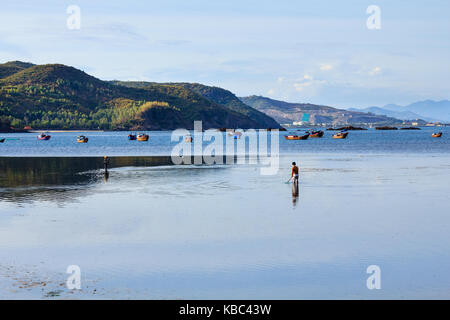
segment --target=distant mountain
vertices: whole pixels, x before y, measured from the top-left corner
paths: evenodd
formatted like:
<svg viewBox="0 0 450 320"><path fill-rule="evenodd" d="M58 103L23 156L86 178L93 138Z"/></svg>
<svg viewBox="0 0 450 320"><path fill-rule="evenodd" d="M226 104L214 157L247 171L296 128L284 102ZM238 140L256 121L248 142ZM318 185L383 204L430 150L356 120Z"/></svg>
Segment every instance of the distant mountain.
<svg viewBox="0 0 450 320"><path fill-rule="evenodd" d="M399 123L400 120L390 117L363 112L338 109L328 106L299 103L290 103L259 96L251 96L239 98L246 104L272 117L277 121L282 124L302 121L303 114L310 114L309 121L311 124L340 125L353 125L358 124L362 125L379 124L388 124Z"/></svg>
<svg viewBox="0 0 450 320"><path fill-rule="evenodd" d="M179 128L192 129L194 120L201 120L204 128L271 128L279 125L267 116L258 117L258 112L250 107L237 108L215 102L190 89L185 85L145 83L142 87L124 83L103 81L75 68L59 64L36 65L19 62L11 62L0 65L0 71L3 76L0 80L0 116L2 127L11 126L18 128L29 126L35 129L93 129L116 130L167 130Z"/></svg>
<svg viewBox="0 0 450 320"><path fill-rule="evenodd" d="M396 118L402 120L415 120L420 119L428 121L437 121L437 119L426 117L410 111L396 111L385 109L378 107L370 107L362 109L352 108L346 109L350 111L363 112L368 112L379 115L384 115L390 117Z"/></svg>
<svg viewBox="0 0 450 320"><path fill-rule="evenodd" d="M450 122L450 101L448 100L436 101L430 100L426 100L413 103L405 106L401 106L393 104L384 105L383 109L399 112L407 111L408 112L412 112L422 116L422 118L429 118L434 119L445 122Z"/></svg>

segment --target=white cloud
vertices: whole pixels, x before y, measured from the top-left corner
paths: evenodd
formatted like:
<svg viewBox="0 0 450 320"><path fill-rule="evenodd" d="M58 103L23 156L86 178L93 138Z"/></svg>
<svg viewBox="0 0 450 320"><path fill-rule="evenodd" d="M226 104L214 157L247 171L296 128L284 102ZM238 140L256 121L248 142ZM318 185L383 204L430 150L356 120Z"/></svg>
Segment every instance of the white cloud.
<svg viewBox="0 0 450 320"><path fill-rule="evenodd" d="M273 89L269 89L267 92L268 95L272 95L275 94L275 90Z"/></svg>
<svg viewBox="0 0 450 320"><path fill-rule="evenodd" d="M326 83L326 81L324 80L315 80L311 77L307 78L306 77L304 81L296 82L293 85L296 91L303 91L306 89L311 89L312 91L311 93L315 92L320 86Z"/></svg>
<svg viewBox="0 0 450 320"><path fill-rule="evenodd" d="M379 74L381 72L381 68L377 66L378 67L376 67L369 72L369 75L373 76Z"/></svg>
<svg viewBox="0 0 450 320"><path fill-rule="evenodd" d="M303 83L294 83L295 90L299 91L303 91L306 88L311 86L312 84L312 82L305 82Z"/></svg>
<svg viewBox="0 0 450 320"><path fill-rule="evenodd" d="M320 70L324 71L328 71L333 69L333 66L329 64L321 64L320 66Z"/></svg>

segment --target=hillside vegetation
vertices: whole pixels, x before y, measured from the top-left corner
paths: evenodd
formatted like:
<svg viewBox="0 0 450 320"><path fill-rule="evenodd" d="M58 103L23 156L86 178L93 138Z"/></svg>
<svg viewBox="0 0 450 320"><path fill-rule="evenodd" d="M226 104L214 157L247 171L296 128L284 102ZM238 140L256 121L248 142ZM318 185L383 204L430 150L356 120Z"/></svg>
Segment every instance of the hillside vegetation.
<svg viewBox="0 0 450 320"><path fill-rule="evenodd" d="M3 78L7 77L27 68L34 66L34 64L17 61L12 61L0 65L0 79Z"/></svg>
<svg viewBox="0 0 450 320"><path fill-rule="evenodd" d="M194 92L211 101L217 104L227 107L228 109L243 115L247 116L264 128L280 128L280 125L272 118L264 113L257 110L245 104L231 92L222 88L203 85L204 84L192 83L168 83L163 85L178 87L181 87ZM135 82L131 81L125 82L116 81L112 83L130 87L147 89L159 84L148 82Z"/></svg>
<svg viewBox="0 0 450 320"><path fill-rule="evenodd" d="M75 68L59 64L35 65L18 62L13 62L0 65L0 74L4 75L0 80L0 115L4 124L6 118L14 128L30 126L34 129L92 129L115 130L167 130L179 128L192 129L194 120L201 120L204 128L261 128L278 127L277 123L268 117L272 122L254 117L250 117L253 109L247 106L248 110L241 110L217 103L182 85L147 83L143 86L122 85L122 83L103 81Z"/></svg>

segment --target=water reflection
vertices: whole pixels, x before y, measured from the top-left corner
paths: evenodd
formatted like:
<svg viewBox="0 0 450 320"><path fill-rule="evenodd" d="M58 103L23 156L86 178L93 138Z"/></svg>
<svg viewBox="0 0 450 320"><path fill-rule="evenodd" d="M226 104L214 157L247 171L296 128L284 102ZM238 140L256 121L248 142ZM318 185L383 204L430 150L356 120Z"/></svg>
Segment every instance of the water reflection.
<svg viewBox="0 0 450 320"><path fill-rule="evenodd" d="M293 206L295 207L297 205L297 201L299 197L299 185L298 180L294 179L294 182L292 184L292 198Z"/></svg>
<svg viewBox="0 0 450 320"><path fill-rule="evenodd" d="M0 157L0 201L12 202L18 205L40 201L48 201L63 205L64 203L77 202L83 197L89 196L96 192L103 192L100 187L101 184L115 182L108 188L108 192L132 192L136 191L147 193L151 188L156 195L161 192L165 195L180 193L185 194L193 191L186 189L186 184L179 185L177 177L191 180L196 190L195 192L200 194L216 187L225 188L227 183L223 181L210 183L200 182L199 176L208 175L208 169L221 170L227 165L206 166L198 165L174 166L169 156L150 156L136 157L33 157L28 158L16 157ZM168 191L166 187L168 179L173 179L171 186Z"/></svg>
<svg viewBox="0 0 450 320"><path fill-rule="evenodd" d="M57 202L75 201L76 198L86 195L93 186L102 181L107 182L109 178L109 171L105 170L105 159L101 157L31 157L27 158L21 157L0 157L0 201L27 202L36 200L43 201L51 200ZM110 157L108 161L108 168L133 167L152 167L172 164L170 157Z"/></svg>
<svg viewBox="0 0 450 320"><path fill-rule="evenodd" d="M27 157L0 157L0 187L5 188L58 185L64 185L85 184L91 182L91 178L95 180L99 170L104 168L104 157ZM129 167L146 167L168 165L172 164L170 157L156 157L110 157L108 168Z"/></svg>
<svg viewBox="0 0 450 320"><path fill-rule="evenodd" d="M109 178L109 171L108 173L107 169L105 169L104 174L104 182L108 182Z"/></svg>

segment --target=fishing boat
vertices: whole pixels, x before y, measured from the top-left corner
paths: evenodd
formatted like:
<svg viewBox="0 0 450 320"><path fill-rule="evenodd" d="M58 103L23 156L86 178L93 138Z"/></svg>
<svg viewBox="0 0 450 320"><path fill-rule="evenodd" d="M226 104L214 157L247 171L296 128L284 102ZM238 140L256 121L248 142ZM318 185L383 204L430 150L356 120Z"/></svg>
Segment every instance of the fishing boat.
<svg viewBox="0 0 450 320"><path fill-rule="evenodd" d="M128 136L128 140L136 140L137 138L138 137L134 134L131 134L131 132Z"/></svg>
<svg viewBox="0 0 450 320"><path fill-rule="evenodd" d="M77 142L80 143L86 143L88 142L88 138L86 136L82 135L77 137Z"/></svg>
<svg viewBox="0 0 450 320"><path fill-rule="evenodd" d="M44 133L42 133L38 135L37 138L39 140L48 140L52 137L51 136Z"/></svg>
<svg viewBox="0 0 450 320"><path fill-rule="evenodd" d="M439 133L434 133L433 132L432 137L436 138L440 138L442 136L442 132L437 132Z"/></svg>
<svg viewBox="0 0 450 320"><path fill-rule="evenodd" d="M311 131L310 134L310 138L319 138L323 137L324 133L323 131L319 130L317 131Z"/></svg>
<svg viewBox="0 0 450 320"><path fill-rule="evenodd" d="M5 139L6 138L2 138L1 140L0 138L0 143L4 143Z"/></svg>
<svg viewBox="0 0 450 320"><path fill-rule="evenodd" d="M286 140L307 140L310 135L308 134L306 134L302 136L292 135L290 135L284 136Z"/></svg>
<svg viewBox="0 0 450 320"><path fill-rule="evenodd" d="M137 140L140 141L148 141L149 137L150 136L144 133L141 133L137 135Z"/></svg>
<svg viewBox="0 0 450 320"><path fill-rule="evenodd" d="M186 135L184 141L188 143L192 143L193 141L193 139L191 135L187 135L187 137Z"/></svg>
<svg viewBox="0 0 450 320"><path fill-rule="evenodd" d="M334 139L344 139L348 136L348 132L339 132L335 134L331 137Z"/></svg>

